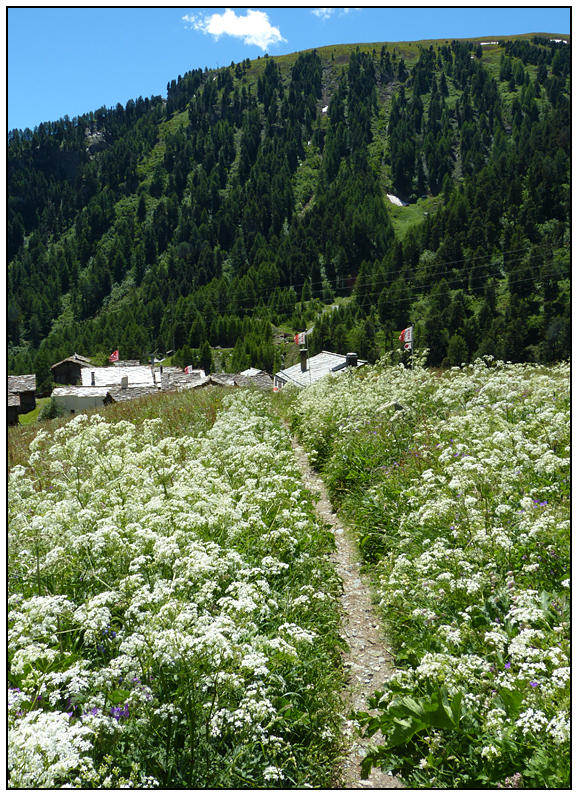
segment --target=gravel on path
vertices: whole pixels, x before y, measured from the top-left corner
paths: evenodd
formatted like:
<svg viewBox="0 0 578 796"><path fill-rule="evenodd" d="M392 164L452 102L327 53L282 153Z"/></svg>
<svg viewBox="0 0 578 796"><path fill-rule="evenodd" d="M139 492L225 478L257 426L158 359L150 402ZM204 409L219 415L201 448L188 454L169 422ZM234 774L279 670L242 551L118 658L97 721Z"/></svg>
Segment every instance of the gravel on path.
<svg viewBox="0 0 578 796"><path fill-rule="evenodd" d="M304 485L315 495L319 495L316 505L317 514L331 526L336 539L336 550L331 557L343 582L343 591L341 596L343 621L342 631L350 650L342 655L345 669L349 671L348 692L344 696L347 710L368 710L367 701L393 673L392 655L387 648L375 610L370 590L360 571L361 565L356 547L333 510L323 481L312 468L302 447L293 439L293 448L303 476ZM377 734L370 739L361 738L350 720L346 720L344 727L347 749L342 767L344 788L370 788L391 789L405 787L398 779L377 769L372 769L368 779L362 779L360 762L365 755L365 747L379 745L381 736Z"/></svg>

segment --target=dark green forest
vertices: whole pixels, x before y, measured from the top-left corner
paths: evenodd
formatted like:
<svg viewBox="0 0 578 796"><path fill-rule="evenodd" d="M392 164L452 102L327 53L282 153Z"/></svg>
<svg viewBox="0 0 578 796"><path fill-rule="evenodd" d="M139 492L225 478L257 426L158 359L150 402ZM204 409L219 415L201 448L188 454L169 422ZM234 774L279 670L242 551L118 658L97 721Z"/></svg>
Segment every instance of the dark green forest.
<svg viewBox="0 0 578 796"><path fill-rule="evenodd" d="M570 356L570 45L545 35L507 39L491 46L461 41L334 46L281 57L262 57L215 70L197 68L167 83L167 95L145 98L8 134L7 298L9 374L36 373L39 391L50 387L50 366L75 352L102 359L120 345L122 359L136 359L175 350L174 362L211 366L216 347L227 350L229 370L255 366L274 371L284 362L278 336L312 328L309 350L355 351L370 361L399 346L399 331L413 322L417 347L429 349L427 365L452 366L488 354L504 360L549 363ZM388 193L407 203L401 208L389 202Z"/></svg>

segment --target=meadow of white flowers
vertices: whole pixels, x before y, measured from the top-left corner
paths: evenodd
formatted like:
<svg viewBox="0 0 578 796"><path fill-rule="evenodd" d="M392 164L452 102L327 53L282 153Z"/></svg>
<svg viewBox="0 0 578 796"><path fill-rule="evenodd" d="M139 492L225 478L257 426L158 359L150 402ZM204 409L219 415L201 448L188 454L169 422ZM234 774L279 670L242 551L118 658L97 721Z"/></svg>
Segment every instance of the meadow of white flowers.
<svg viewBox="0 0 578 796"><path fill-rule="evenodd" d="M381 728L388 741L366 759L366 765L382 765L399 773L411 786L423 787L525 787L569 787L569 681L570 528L569 505L569 363L547 368L498 362L489 358L441 373L379 366L360 373L329 378L303 392L295 404L293 424L314 462L321 468L334 500L358 533L360 548L373 573L382 611L395 649L399 670L372 702L380 718L359 714L358 721L370 734Z"/></svg>
<svg viewBox="0 0 578 796"><path fill-rule="evenodd" d="M248 393L231 396L209 432L165 438L162 420L108 423L99 415L80 415L53 433L39 431L27 467L15 466L9 476L9 622L8 761L11 788L326 786L339 742L338 690L338 580L327 556L334 543L331 534L317 522L310 497L302 485L286 432L267 412L264 399Z"/></svg>

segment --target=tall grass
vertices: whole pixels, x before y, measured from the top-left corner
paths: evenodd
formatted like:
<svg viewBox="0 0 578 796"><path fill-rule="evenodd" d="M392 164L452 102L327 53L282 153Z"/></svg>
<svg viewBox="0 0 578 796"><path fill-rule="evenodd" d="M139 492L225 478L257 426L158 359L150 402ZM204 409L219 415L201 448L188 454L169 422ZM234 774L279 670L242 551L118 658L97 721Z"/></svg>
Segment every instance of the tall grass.
<svg viewBox="0 0 578 796"><path fill-rule="evenodd" d="M111 422L126 420L140 427L146 419L162 418L162 430L168 436L180 435L186 433L198 434L210 428L221 406L224 393L222 388L208 387L201 390L165 393L147 396L137 399L114 404L97 409L89 409L84 413L91 418L96 414ZM55 420L10 427L8 429L8 443L7 447L9 467L27 464L30 454L29 445L41 429L52 432L68 423L72 417L68 414Z"/></svg>

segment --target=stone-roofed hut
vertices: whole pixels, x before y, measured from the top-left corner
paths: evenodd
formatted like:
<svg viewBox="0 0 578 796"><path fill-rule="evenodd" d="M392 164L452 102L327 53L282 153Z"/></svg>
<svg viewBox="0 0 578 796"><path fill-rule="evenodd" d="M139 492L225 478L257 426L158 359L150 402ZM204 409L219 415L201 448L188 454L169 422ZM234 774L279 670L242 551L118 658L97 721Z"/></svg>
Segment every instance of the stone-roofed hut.
<svg viewBox="0 0 578 796"><path fill-rule="evenodd" d="M55 387L52 392L52 396L58 403L64 407L65 411L73 413L81 413L86 410L103 406L107 392L107 388L100 386L88 386L90 387L70 385Z"/></svg>
<svg viewBox="0 0 578 796"><path fill-rule="evenodd" d="M29 375L12 376L8 376L8 424L14 424L18 423L19 414L26 414L36 408L36 379L35 374L27 374Z"/></svg>
<svg viewBox="0 0 578 796"><path fill-rule="evenodd" d="M208 380L203 369L194 370L192 373L185 373L182 369L171 366L163 368L161 375L157 370L155 376L161 383L162 390L174 390L193 389L203 386Z"/></svg>
<svg viewBox="0 0 578 796"><path fill-rule="evenodd" d="M8 425L14 425L18 424L19 420L20 408L20 397L18 393L8 393Z"/></svg>
<svg viewBox="0 0 578 796"><path fill-rule="evenodd" d="M262 390L267 391L273 389L273 378L265 371L254 368L250 368L245 371L238 373L224 373L212 374L209 378L209 382L214 385L232 387L248 387L255 386Z"/></svg>
<svg viewBox="0 0 578 796"><path fill-rule="evenodd" d="M82 378L82 369L91 367L90 360L75 353L74 355L63 360L51 366L52 376L55 384L61 384L76 385Z"/></svg>
<svg viewBox="0 0 578 796"><path fill-rule="evenodd" d="M235 384L238 386L249 386L253 385L264 391L272 390L274 385L273 378L270 374L263 370L255 368L250 368L241 372L235 376Z"/></svg>

